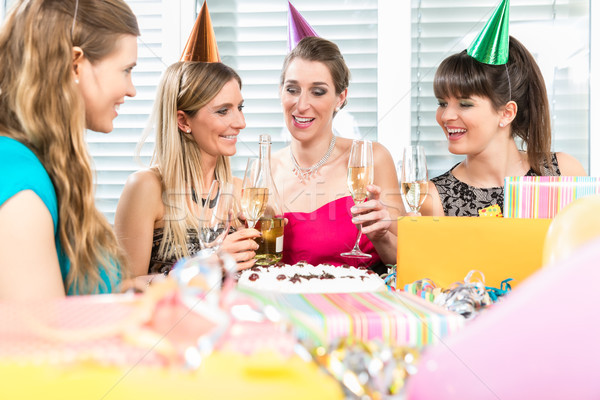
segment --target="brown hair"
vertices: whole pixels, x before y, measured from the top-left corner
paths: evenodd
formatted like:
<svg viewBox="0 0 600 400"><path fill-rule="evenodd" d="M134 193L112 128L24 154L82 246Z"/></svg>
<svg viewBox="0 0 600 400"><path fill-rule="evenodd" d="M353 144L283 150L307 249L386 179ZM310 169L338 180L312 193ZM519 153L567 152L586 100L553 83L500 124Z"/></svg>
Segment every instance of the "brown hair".
<svg viewBox="0 0 600 400"><path fill-rule="evenodd" d="M96 292L102 283L101 267L113 282L119 279L120 252L111 226L95 207L92 168L84 137L85 129L85 103L73 79L73 46L80 46L86 57L93 63L109 55L122 35L140 35L136 19L130 8L121 0L30 0L17 2L6 19L0 33L0 132L21 142L30 148L40 160L53 182L57 197L59 213L59 235L62 248L70 263L70 268L65 284L66 292L83 294Z"/></svg>
<svg viewBox="0 0 600 400"><path fill-rule="evenodd" d="M203 188L202 157L200 149L192 136L179 130L177 122L177 111L180 110L192 117L215 97L227 83L234 79L242 87L241 78L233 69L222 63L188 62L177 62L166 69L158 88L151 123L156 132L156 140L152 163L159 173L161 180L165 210L163 238L158 251L167 258L174 256L178 258L189 256L186 244L187 229L197 229L197 222L186 198L193 188L199 197ZM218 181L233 182L229 158L220 154L217 159L215 174Z"/></svg>
<svg viewBox="0 0 600 400"><path fill-rule="evenodd" d="M332 77L335 89L337 95L341 94L349 85L350 77L350 72L340 51L336 44L328 40L313 36L309 36L301 40L298 44L286 57L284 61L280 81L281 86L285 80L285 75L290 63L296 58L299 58L308 61L317 61L326 65ZM340 108L343 108L347 103L346 99Z"/></svg>
<svg viewBox="0 0 600 400"><path fill-rule="evenodd" d="M457 97L464 98L475 95L489 98L493 106L498 110L512 100L517 103L517 115L511 124L512 135L521 138L525 144L530 165L536 173L541 174L542 166L550 164L551 126L549 107L546 89L543 77L535 60L528 50L515 38L510 37L508 61L506 65L490 65L481 63L471 57L464 51L446 58L440 65L434 77L434 93L437 98Z"/></svg>

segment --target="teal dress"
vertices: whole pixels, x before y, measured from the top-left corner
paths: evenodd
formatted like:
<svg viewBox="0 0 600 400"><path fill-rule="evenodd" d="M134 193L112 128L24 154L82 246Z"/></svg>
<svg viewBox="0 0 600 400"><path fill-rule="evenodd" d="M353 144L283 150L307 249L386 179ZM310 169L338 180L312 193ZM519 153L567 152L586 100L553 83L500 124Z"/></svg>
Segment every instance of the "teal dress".
<svg viewBox="0 0 600 400"><path fill-rule="evenodd" d="M0 136L0 207L9 199L21 191L31 190L43 201L51 215L53 223L56 249L63 282L65 282L70 268L70 261L63 252L58 231L58 207L56 193L50 177L36 155L27 147L21 143L11 138ZM111 293L120 282L121 278L120 274L113 282L104 269L100 269L100 276L102 281L96 289L94 293ZM79 294L73 290L69 290L69 295Z"/></svg>

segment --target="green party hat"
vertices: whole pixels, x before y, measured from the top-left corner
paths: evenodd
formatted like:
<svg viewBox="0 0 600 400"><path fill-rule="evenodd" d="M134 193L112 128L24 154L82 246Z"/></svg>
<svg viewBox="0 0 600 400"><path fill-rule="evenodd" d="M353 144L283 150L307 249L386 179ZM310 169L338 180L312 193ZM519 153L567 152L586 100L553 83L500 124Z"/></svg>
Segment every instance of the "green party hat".
<svg viewBox="0 0 600 400"><path fill-rule="evenodd" d="M509 55L509 0L502 0L481 32L476 38L467 50L467 54L482 63L496 65L502 65L507 63Z"/></svg>

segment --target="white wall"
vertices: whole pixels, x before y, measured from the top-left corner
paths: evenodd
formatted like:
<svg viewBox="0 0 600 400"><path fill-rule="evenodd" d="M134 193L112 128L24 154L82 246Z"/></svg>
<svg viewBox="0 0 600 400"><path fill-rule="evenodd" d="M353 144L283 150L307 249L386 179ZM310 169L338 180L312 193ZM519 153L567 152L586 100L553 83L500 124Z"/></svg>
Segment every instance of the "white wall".
<svg viewBox="0 0 600 400"><path fill-rule="evenodd" d="M385 145L392 154L396 163L399 161L403 147L410 144L411 136L411 1L380 1L378 15L378 141Z"/></svg>
<svg viewBox="0 0 600 400"><path fill-rule="evenodd" d="M600 114L596 111L600 109L600 76L594 73L600 71L600 27L597 25L600 24L600 3L597 1L590 1L590 169L589 174L592 176L600 176Z"/></svg>

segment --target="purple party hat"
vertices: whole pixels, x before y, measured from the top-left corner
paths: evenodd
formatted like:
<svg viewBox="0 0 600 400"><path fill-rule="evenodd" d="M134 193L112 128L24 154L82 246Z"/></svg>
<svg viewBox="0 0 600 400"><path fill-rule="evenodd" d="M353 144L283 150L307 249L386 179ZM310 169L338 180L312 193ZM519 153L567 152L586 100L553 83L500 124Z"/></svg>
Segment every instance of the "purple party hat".
<svg viewBox="0 0 600 400"><path fill-rule="evenodd" d="M288 51L292 51L300 41L304 38L310 36L319 36L311 26L288 0Z"/></svg>

